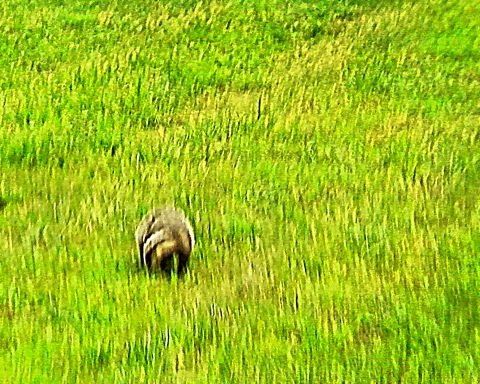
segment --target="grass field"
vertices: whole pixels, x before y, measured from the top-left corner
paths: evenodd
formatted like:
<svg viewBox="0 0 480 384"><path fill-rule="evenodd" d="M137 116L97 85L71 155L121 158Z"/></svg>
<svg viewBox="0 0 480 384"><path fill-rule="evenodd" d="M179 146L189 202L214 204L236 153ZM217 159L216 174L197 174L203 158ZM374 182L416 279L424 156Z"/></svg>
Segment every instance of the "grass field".
<svg viewBox="0 0 480 384"><path fill-rule="evenodd" d="M370 1L366 0L271 0L189 1L5 0L0 5L0 383L474 383L480 381L480 9L479 0ZM141 218L151 207L167 203L184 208L194 225L198 240L185 278L153 276L138 267L134 231Z"/></svg>

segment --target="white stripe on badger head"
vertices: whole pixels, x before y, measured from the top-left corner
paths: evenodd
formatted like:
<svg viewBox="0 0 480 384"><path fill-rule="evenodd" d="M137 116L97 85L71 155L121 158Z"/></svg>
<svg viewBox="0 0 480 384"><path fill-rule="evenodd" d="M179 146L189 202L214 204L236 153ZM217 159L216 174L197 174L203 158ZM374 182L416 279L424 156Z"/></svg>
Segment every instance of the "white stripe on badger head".
<svg viewBox="0 0 480 384"><path fill-rule="evenodd" d="M164 230L159 230L161 231L156 232L149 237L146 241L143 248L144 249L144 253L145 255L149 253L159 242L159 241L163 239L164 235Z"/></svg>

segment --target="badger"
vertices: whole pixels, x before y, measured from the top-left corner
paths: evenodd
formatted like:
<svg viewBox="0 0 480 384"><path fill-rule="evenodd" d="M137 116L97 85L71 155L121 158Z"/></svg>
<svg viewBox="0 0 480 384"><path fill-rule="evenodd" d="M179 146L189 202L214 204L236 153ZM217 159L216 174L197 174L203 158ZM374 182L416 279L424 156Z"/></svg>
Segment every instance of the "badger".
<svg viewBox="0 0 480 384"><path fill-rule="evenodd" d="M136 231L136 239L139 251L140 261L141 265L146 267L150 270L160 270L170 273L173 269L173 259L174 255L178 255L177 271L178 275L182 275L186 270L191 252L193 249L195 241L192 226L182 210L174 207L167 206L153 209L143 217Z"/></svg>

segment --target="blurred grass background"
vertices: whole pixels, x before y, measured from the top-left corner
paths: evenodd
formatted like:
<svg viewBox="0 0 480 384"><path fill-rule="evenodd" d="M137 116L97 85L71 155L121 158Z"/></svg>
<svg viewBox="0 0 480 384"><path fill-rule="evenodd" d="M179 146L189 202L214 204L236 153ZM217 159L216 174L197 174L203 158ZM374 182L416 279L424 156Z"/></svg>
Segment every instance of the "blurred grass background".
<svg viewBox="0 0 480 384"><path fill-rule="evenodd" d="M7 1L0 4L0 319L0 378L4 383L143 382L475 382L479 380L479 247L480 78L479 1L433 0L414 2L372 1L115 1ZM169 281L138 268L134 232L141 216L154 206L171 202L184 209L192 220L198 240L186 278Z"/></svg>

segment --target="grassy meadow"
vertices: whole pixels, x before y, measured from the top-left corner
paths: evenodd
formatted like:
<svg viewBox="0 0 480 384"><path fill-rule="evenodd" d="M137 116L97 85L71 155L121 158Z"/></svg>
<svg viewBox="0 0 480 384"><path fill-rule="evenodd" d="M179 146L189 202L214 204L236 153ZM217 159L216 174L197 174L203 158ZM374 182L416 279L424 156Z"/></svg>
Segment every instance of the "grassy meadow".
<svg viewBox="0 0 480 384"><path fill-rule="evenodd" d="M473 383L480 381L480 27L480 0L389 1L349 0L245 0L191 1L7 0L0 3L0 383ZM150 274L138 267L134 231L144 213L161 204L174 204L188 212L198 238L187 275L181 278Z"/></svg>

